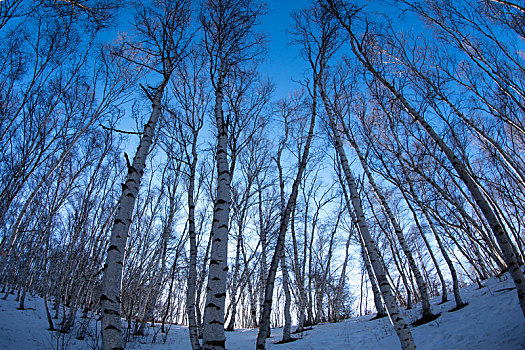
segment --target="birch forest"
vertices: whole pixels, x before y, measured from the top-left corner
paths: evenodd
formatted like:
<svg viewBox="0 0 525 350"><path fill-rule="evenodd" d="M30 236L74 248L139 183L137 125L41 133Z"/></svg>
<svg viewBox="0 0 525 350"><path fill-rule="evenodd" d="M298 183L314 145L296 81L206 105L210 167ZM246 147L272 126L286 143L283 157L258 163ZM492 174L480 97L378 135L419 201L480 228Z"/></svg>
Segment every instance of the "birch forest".
<svg viewBox="0 0 525 350"><path fill-rule="evenodd" d="M459 289L472 283L482 289L487 278L507 274L525 318L525 2L516 0L396 0L382 1L306 0L288 14L291 25L284 34L289 49L304 66L299 75L275 76L268 64L272 39L265 17L279 3L254 0L2 0L0 12L0 298L15 300L22 311L27 295L37 295L44 300L49 332L78 335L79 324L96 328L94 349L123 350L135 338L147 344L164 342L173 324L187 327L189 336L178 340L194 349L228 349L227 334L239 328L258 329L252 348L265 350L273 329L283 326L281 344L293 341L299 333L321 324L368 314L388 319L402 349L416 349L413 328L440 318L429 300L438 296L451 312L472 307ZM406 320L401 310L418 309L418 320ZM288 91L277 88L284 78Z"/></svg>

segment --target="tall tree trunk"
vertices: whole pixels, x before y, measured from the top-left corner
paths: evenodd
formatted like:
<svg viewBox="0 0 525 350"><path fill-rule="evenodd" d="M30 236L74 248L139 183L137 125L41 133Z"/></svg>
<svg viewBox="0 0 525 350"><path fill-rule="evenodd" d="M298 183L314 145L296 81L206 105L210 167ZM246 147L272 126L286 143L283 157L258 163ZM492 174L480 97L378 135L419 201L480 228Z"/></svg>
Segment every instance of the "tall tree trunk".
<svg viewBox="0 0 525 350"><path fill-rule="evenodd" d="M237 301L238 303L237 296L238 284L240 264L240 256L241 250L243 243L242 233L244 221L241 217L238 227L237 243L235 261L234 269L235 267L234 275L232 279L231 287L230 304L231 310L230 319L225 331L234 331L236 313Z"/></svg>
<svg viewBox="0 0 525 350"><path fill-rule="evenodd" d="M381 295L370 261L370 259L365 248L364 243L361 238L361 247L362 245L361 251L363 262L370 281L373 294L374 304L376 308L377 313L375 317L377 318L381 318L387 315L385 311L381 297Z"/></svg>
<svg viewBox="0 0 525 350"><path fill-rule="evenodd" d="M210 234L210 238L208 240L207 246L203 260L201 273L200 274L199 279L197 283L197 288L195 304L196 313L196 317L198 332L198 338L201 339L203 338L203 325L201 308L199 304L201 299L202 291L207 274L206 267L208 266L208 262L210 254L211 245L213 237L213 234Z"/></svg>
<svg viewBox="0 0 525 350"><path fill-rule="evenodd" d="M384 268L380 261L380 258L376 243L370 234L355 181L350 169L340 136L334 120L334 114L329 102L323 92L322 86L320 91L329 120L330 127L332 131L333 142L340 160L346 180L350 190L350 197L354 211L358 227L373 268L374 273L378 282L382 297L391 321L395 329L403 349L414 349L416 348L411 331L399 312L399 308L395 301L390 285L387 280Z"/></svg>
<svg viewBox="0 0 525 350"><path fill-rule="evenodd" d="M126 181L122 186L122 192L107 251L107 255L102 278L102 292L100 297L102 316L102 322L101 329L103 346L103 350L114 350L123 349L121 325L121 304L120 293L125 251L128 234L132 220L133 212L145 166L146 159L154 136L155 130L161 111L161 102L165 87L168 81L166 76L160 86L156 88L155 95L151 97L152 107L152 113L145 128L132 164L128 166Z"/></svg>
<svg viewBox="0 0 525 350"><path fill-rule="evenodd" d="M504 259L515 285L523 315L525 316L525 284L524 275L519 266L517 260L512 243L508 238L508 236L494 211L486 199L465 165L455 154L435 131L432 127L392 84L388 82L384 76L376 70L366 55L364 49L354 34L348 23L344 21L341 17L337 17L339 21L347 30L350 36L351 40L352 49L358 59L367 70L400 102L410 116L414 118L428 134L431 138L445 155L467 188L473 199L487 221L501 249ZM332 12L337 16L337 11Z"/></svg>
<svg viewBox="0 0 525 350"><path fill-rule="evenodd" d="M290 306L291 308L291 294L289 286L289 278L288 271L286 263L285 251L283 248L283 252L281 262L282 280L284 293L285 297L284 310L284 315L285 321L283 329L282 340L280 341L285 342L292 340L290 333L292 320L291 319Z"/></svg>
<svg viewBox="0 0 525 350"><path fill-rule="evenodd" d="M214 207L213 224L213 232L208 279L204 312L203 335L203 349L224 349L226 340L224 330L224 317L226 293L227 269L227 248L229 228L229 217L231 200L230 177L230 170L227 157L228 137L228 126L225 122L222 105L223 101L223 88L224 76L222 71L218 73L220 77L215 90L215 107L214 111L217 129L217 140L215 153L217 172L217 189Z"/></svg>
<svg viewBox="0 0 525 350"><path fill-rule="evenodd" d="M393 228L399 243L407 259L411 271L414 274L422 302L422 319L428 319L433 317L431 310L430 302L426 284L412 254L411 250L408 245L405 239L401 228L391 209L389 204L382 192L376 183L365 158L361 152L358 145L348 131L346 133L349 140L357 154L363 169L375 194L378 198ZM326 95L321 92L322 95Z"/></svg>
<svg viewBox="0 0 525 350"><path fill-rule="evenodd" d="M316 113L316 86L314 86L314 90L312 98L312 114L306 142L298 168L297 174L292 186L291 192L285 209L281 217L279 230L276 247L272 259L265 289L265 295L263 309L261 315L261 322L256 343L256 349L261 350L265 349L265 344L269 329L270 319L272 304L274 286L277 269L284 246L286 232L292 209L295 205L298 194L299 187L307 162L311 143L313 138L315 125Z"/></svg>
<svg viewBox="0 0 525 350"><path fill-rule="evenodd" d="M268 272L267 263L267 235L266 228L264 222L263 209L262 184L260 183L259 174L256 175L258 198L258 206L259 228L259 235L261 246L260 278L259 299L260 315L262 312L264 301L264 289L266 285L266 280ZM258 321L255 325L256 327L260 324L259 319L260 321L261 314Z"/></svg>
<svg viewBox="0 0 525 350"><path fill-rule="evenodd" d="M467 305L462 301L459 288L459 284L455 267L446 250L432 221L425 208L421 207L422 211L426 219L429 224L430 229L434 236L438 245L449 268L452 277L453 285L453 292L455 299L457 309L458 309Z"/></svg>
<svg viewBox="0 0 525 350"><path fill-rule="evenodd" d="M446 283L440 266L437 260L424 231L420 223L415 210L404 192L402 192L406 203L410 210L412 214L417 228L419 233L422 238L433 263L436 269L436 273L437 273L441 284L442 294L442 298L441 303L447 302L448 298L448 293Z"/></svg>
<svg viewBox="0 0 525 350"><path fill-rule="evenodd" d="M194 198L195 186L196 168L198 159L197 150L197 134L194 130L193 136L191 153L192 155L189 172L189 180L187 196L188 202L188 223L189 245L189 265L186 296L186 309L188 317L189 334L191 345L193 350L200 350L199 335L196 314L196 302L195 298L196 292L196 286L197 270L196 266L197 262L197 250L195 216L195 202Z"/></svg>

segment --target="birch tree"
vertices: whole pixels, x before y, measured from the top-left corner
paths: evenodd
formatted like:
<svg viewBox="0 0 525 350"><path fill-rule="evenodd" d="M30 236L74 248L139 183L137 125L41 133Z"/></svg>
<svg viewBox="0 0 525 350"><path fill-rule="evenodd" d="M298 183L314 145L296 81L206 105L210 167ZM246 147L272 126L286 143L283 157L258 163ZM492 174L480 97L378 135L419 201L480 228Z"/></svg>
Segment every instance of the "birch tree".
<svg viewBox="0 0 525 350"><path fill-rule="evenodd" d="M231 165L228 159L228 143L230 139L232 122L231 115L224 116L223 106L225 90L228 79L232 79L235 70L242 71L242 66L250 60L256 60L263 53L262 46L262 36L255 31L259 16L263 13L263 6L256 1L246 0L235 2L219 0L210 0L205 3L201 11L200 19L204 32L204 45L209 61L210 80L214 91L214 119L216 130L215 158L217 173L217 183L214 208L209 270L203 325L203 349L224 349L226 340L224 333L224 314L226 294L227 262L227 253L231 196Z"/></svg>
<svg viewBox="0 0 525 350"><path fill-rule="evenodd" d="M369 34L362 39L358 39L352 26L353 15L355 11L346 4L339 1L327 0L324 4L350 36L352 51L364 68L387 90L391 93L405 110L427 133L447 158L466 187L487 222L501 249L506 263L515 285L522 310L525 317L525 280L519 266L513 246L505 229L479 185L474 179L466 165L443 140L434 129L397 87L388 80L384 73L377 69L377 61L373 57L379 53L377 50L370 51L371 38L373 34Z"/></svg>
<svg viewBox="0 0 525 350"><path fill-rule="evenodd" d="M172 73L179 61L188 43L187 34L190 6L189 2L185 0L172 2L159 3L157 8L148 8L139 5L136 21L136 28L142 41L140 45L130 42L125 42L117 54L137 65L160 75L162 79L158 86L144 92L153 105L150 117L144 128L137 151L131 164L127 159L128 165L126 180L122 187L122 192L111 235L105 263L101 296L102 322L101 330L104 349L118 349L123 348L120 316L120 292L126 245L135 203L150 147L155 133L156 126L161 115L163 95Z"/></svg>
<svg viewBox="0 0 525 350"><path fill-rule="evenodd" d="M305 26L304 32L307 39L304 43L318 42L318 46L314 48L310 46L310 52L318 55L315 61L311 55L309 60L315 73L318 77L319 90L327 116L333 142L342 166L350 193L351 200L360 232L372 264L390 320L393 324L403 349L415 349L415 344L411 332L399 312L399 308L395 301L389 284L386 279L384 268L380 262L377 247L374 240L370 234L355 181L350 169L339 131L336 126L334 109L327 96L323 80L327 63L330 58L341 44L341 35L337 27L324 8L320 7L313 10L308 22L310 26ZM318 40L308 40L312 36Z"/></svg>

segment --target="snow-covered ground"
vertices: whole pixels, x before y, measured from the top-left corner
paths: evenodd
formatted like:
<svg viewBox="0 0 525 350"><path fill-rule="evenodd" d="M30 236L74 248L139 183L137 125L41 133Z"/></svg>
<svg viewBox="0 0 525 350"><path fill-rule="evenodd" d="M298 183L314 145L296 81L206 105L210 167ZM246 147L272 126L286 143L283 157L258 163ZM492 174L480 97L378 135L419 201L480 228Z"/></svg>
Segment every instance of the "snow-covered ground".
<svg viewBox="0 0 525 350"><path fill-rule="evenodd" d="M442 313L439 318L429 323L412 329L418 349L494 349L498 350L511 349L525 349L525 319L521 312L515 290L506 290L513 287L512 281L504 275L503 280L494 278L484 282L485 288L479 289L474 285L462 289L462 298L469 303L467 307L455 312L447 312L455 306L453 300L439 306L439 298L433 299L433 311ZM66 335L48 331L43 300L28 295L26 299L26 310L17 310L17 305L12 295L6 300L0 300L0 349L97 349L97 340L87 335L83 340L74 339L82 324L82 319L77 320L74 331ZM296 334L300 339L291 343L281 345L273 344L281 338L282 329L272 329L272 336L267 343L268 349L399 349L400 346L394 331L387 318L370 321L371 316L365 316L333 324L321 324L301 334ZM172 326L164 344L162 334L158 333L155 345L151 343L155 329L147 326L147 335L143 337L136 337L134 341L127 344L126 349L151 349L156 350L191 349L187 329L179 326ZM227 348L231 350L238 349L254 349L257 329L243 329L227 333ZM412 322L417 319L418 309L404 312L407 321ZM97 334L92 320L89 332Z"/></svg>

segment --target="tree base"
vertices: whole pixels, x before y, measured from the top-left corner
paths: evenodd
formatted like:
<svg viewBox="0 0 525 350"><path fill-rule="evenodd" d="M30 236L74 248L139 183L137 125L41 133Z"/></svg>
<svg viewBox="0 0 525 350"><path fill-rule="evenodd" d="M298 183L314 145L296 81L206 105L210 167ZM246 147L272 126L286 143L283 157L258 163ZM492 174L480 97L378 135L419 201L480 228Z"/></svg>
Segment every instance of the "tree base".
<svg viewBox="0 0 525 350"><path fill-rule="evenodd" d="M459 310L469 305L469 303L464 303L461 305L457 306L454 308L448 311L450 312L454 312Z"/></svg>
<svg viewBox="0 0 525 350"><path fill-rule="evenodd" d="M279 342L277 342L272 343L278 345L283 344L290 343L300 339L301 338L295 338L291 337L290 339L278 341Z"/></svg>
<svg viewBox="0 0 525 350"><path fill-rule="evenodd" d="M388 316L388 314L384 313L380 313L382 314L377 314L372 318L368 321L371 321L383 318Z"/></svg>
<svg viewBox="0 0 525 350"><path fill-rule="evenodd" d="M422 317L411 324L412 326L416 327L421 325L426 324L435 320L440 316L440 313L436 314L433 314Z"/></svg>
<svg viewBox="0 0 525 350"><path fill-rule="evenodd" d="M301 330L297 330L297 329L293 332L290 334L296 334L301 333L305 331L311 330L314 328L312 327L306 327Z"/></svg>

